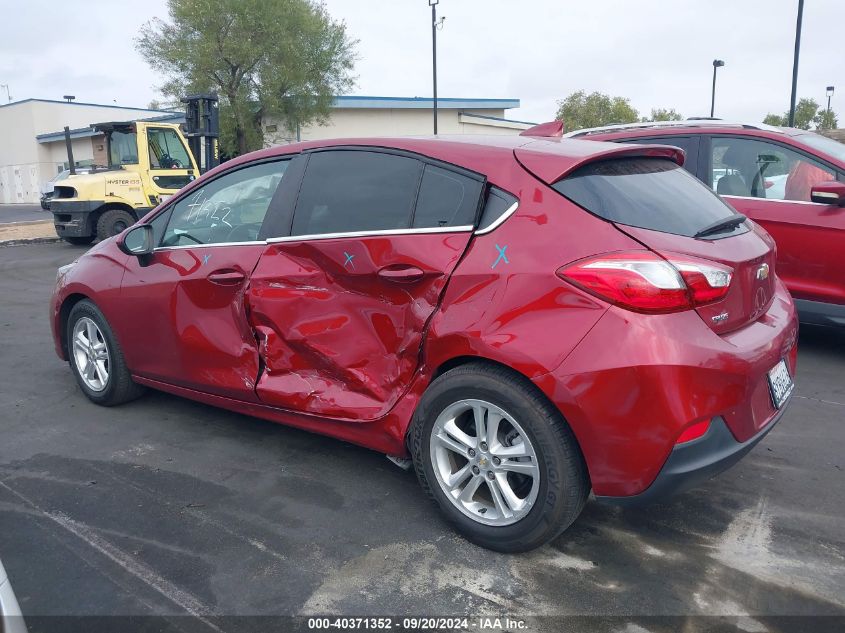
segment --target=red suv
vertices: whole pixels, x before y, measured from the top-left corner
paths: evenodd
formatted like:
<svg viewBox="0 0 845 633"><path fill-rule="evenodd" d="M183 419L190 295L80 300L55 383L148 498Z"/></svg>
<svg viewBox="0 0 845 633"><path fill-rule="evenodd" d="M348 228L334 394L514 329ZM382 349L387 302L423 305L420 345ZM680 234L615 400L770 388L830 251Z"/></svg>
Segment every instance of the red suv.
<svg viewBox="0 0 845 633"><path fill-rule="evenodd" d="M412 457L420 483L460 531L479 544L503 551L527 550L553 538L576 519L591 489L600 499L625 503L650 500L694 485L734 463L773 427L790 398L796 362L797 321L790 296L775 274L774 242L762 228L739 215L680 167L684 155L677 148L515 137L466 137L327 141L272 148L233 160L207 173L118 237L105 240L59 272L50 312L57 353L69 363L85 396L105 406L127 402L149 387L360 444L398 459Z"/></svg>
<svg viewBox="0 0 845 633"><path fill-rule="evenodd" d="M734 124L717 120L623 125L571 132L566 137L630 143L664 143L681 147L687 154L685 167L724 198L735 209L762 225L775 239L778 250L778 273L792 294L802 321L824 325L845 326L845 273L843 269L845 240L845 144L808 131L759 125Z"/></svg>

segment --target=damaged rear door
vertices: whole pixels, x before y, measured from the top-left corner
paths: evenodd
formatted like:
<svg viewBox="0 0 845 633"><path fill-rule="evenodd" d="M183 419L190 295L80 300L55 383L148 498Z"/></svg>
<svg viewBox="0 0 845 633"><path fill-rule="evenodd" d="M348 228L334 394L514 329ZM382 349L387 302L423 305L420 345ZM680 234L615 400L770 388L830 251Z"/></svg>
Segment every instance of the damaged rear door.
<svg viewBox="0 0 845 633"><path fill-rule="evenodd" d="M250 274L267 246L259 236L289 162L285 159L248 164L229 171L188 192L152 220L158 246L145 262L130 257L121 288L121 340L134 373L149 378L214 394L256 402L255 383L260 369L256 338L247 320L246 297Z"/></svg>
<svg viewBox="0 0 845 633"><path fill-rule="evenodd" d="M470 241L484 186L483 176L402 152L372 148L330 148L306 153L307 165L289 225L272 237L252 276L249 293L249 317L258 338L263 369L256 390L261 402L291 410L327 417L361 421L375 420L386 413L407 389L418 366L425 326L437 307L443 289Z"/></svg>

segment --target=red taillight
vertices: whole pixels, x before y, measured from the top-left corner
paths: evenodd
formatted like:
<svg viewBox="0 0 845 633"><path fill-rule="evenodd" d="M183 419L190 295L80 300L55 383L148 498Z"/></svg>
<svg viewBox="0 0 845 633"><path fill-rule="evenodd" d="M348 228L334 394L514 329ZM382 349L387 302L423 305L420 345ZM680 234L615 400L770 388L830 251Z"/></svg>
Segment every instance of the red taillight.
<svg viewBox="0 0 845 633"><path fill-rule="evenodd" d="M680 435L676 441L676 444L685 443L699 438L706 434L710 425L710 420L706 420L694 424L686 428Z"/></svg>
<svg viewBox="0 0 845 633"><path fill-rule="evenodd" d="M731 268L679 255L665 259L649 251L637 251L609 254L590 258L558 270L557 275L563 279L575 284L607 301L631 310L649 313L663 313L679 311L719 300L727 294L732 274Z"/></svg>

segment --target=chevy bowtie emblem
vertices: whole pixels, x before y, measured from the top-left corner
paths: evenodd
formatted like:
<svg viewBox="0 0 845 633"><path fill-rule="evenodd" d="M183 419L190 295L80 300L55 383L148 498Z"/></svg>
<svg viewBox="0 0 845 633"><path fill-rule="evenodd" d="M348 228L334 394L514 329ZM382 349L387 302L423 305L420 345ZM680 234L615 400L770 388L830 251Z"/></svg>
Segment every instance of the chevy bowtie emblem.
<svg viewBox="0 0 845 633"><path fill-rule="evenodd" d="M756 278L761 281L767 279L769 275L769 268L768 264L764 263L756 270Z"/></svg>

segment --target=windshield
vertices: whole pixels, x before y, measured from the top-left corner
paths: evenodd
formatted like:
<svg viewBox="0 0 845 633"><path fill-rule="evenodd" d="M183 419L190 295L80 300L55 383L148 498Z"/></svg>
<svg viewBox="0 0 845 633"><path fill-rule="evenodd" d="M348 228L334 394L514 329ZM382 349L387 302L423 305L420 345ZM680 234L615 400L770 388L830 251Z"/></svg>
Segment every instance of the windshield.
<svg viewBox="0 0 845 633"><path fill-rule="evenodd" d="M810 147L836 159L845 162L845 144L836 140L813 133L799 134L794 138Z"/></svg>
<svg viewBox="0 0 845 633"><path fill-rule="evenodd" d="M137 134L133 131L128 132L116 130L112 130L109 135L110 164L117 166L127 164L138 164L137 139Z"/></svg>
<svg viewBox="0 0 845 633"><path fill-rule="evenodd" d="M593 214L615 223L689 237L696 236L702 229L732 217L735 212L708 188L674 162L665 159L647 158L622 158L591 163L577 170L571 175L553 185L555 190ZM748 230L746 225L727 226L719 235L737 234Z"/></svg>

